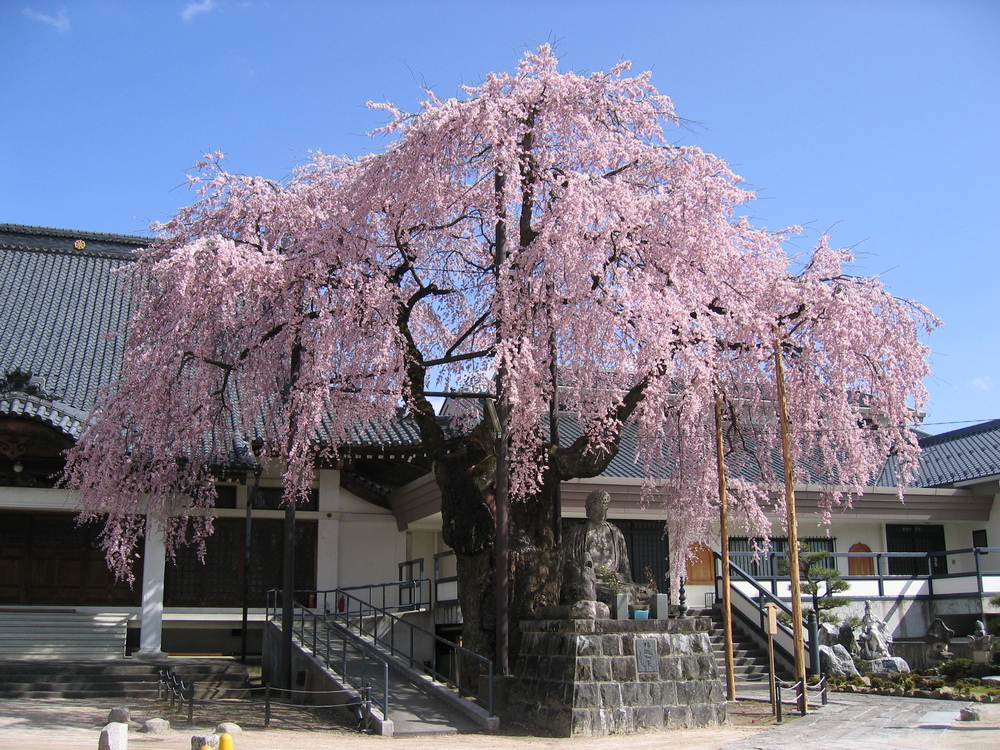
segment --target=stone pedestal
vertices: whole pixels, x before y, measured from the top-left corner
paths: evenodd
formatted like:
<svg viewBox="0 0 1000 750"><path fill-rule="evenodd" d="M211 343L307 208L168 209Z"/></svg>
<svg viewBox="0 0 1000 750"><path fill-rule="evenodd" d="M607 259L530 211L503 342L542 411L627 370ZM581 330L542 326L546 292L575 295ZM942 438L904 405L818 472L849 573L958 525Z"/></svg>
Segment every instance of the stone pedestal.
<svg viewBox="0 0 1000 750"><path fill-rule="evenodd" d="M583 736L627 733L645 730L717 726L728 722L728 708L708 634L711 624L707 617L678 620L556 620L522 621L521 649L503 713L507 719L531 723L561 736Z"/></svg>

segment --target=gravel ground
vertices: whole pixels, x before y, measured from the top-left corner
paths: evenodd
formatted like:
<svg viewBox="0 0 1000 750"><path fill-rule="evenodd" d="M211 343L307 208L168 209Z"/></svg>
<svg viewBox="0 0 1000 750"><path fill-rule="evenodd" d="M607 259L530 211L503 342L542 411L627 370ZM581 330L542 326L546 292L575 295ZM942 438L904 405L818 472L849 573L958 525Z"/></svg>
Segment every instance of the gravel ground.
<svg viewBox="0 0 1000 750"><path fill-rule="evenodd" d="M337 724L335 718L322 711L280 707L273 709L271 728L263 727L263 704L243 704L196 706L194 726L187 724L185 715L176 714L166 703L151 701L127 701L110 699L86 701L62 700L0 700L0 748L44 748L48 750L92 750L97 747L100 731L111 708L123 704L130 708L133 721L129 735L129 747L138 749L189 750L191 735L211 732L222 721L231 721L240 725L244 733L234 736L234 750L362 750L390 743L400 750L462 750L476 748L516 749L529 747L561 750L579 746L580 739L539 737L511 732L496 734L424 734L389 738L367 735ZM690 750L716 750L774 726L768 706L748 701L733 705L731 726L714 729L645 733L629 736L630 750L651 750L675 745ZM171 720L172 728L168 734L152 735L137 732L143 720L156 717ZM619 750L623 739L619 736L587 739L587 750Z"/></svg>

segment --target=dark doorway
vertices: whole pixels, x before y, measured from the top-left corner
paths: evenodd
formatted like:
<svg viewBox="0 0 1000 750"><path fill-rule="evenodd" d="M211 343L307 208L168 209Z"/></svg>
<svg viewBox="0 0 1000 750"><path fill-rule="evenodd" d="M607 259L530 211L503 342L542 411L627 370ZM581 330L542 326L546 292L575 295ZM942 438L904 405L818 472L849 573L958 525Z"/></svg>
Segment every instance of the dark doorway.
<svg viewBox="0 0 1000 750"><path fill-rule="evenodd" d="M946 549L944 529L943 525L900 525L886 524L887 552L940 552ZM946 556L941 555L928 558L898 558L890 557L888 561L888 575L909 576L943 575L948 573Z"/></svg>

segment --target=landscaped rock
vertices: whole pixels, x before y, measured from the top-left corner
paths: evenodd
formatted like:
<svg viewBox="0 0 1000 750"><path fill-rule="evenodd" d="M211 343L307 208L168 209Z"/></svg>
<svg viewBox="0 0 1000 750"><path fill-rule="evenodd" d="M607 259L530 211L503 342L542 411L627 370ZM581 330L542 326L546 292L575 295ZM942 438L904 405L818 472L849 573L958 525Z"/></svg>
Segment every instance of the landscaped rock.
<svg viewBox="0 0 1000 750"><path fill-rule="evenodd" d="M201 750L201 748L207 745L215 750L218 750L219 746L220 734L198 734L191 737L191 750Z"/></svg>
<svg viewBox="0 0 1000 750"><path fill-rule="evenodd" d="M171 726L168 720L161 718L152 718L145 721L139 731L142 732L152 734L165 734L171 732Z"/></svg>
<svg viewBox="0 0 1000 750"><path fill-rule="evenodd" d="M968 706L961 709L959 715L959 721L982 721L983 709L979 706Z"/></svg>
<svg viewBox="0 0 1000 750"><path fill-rule="evenodd" d="M123 723L127 725L131 722L131 717L130 708L121 706L114 708L110 711L107 719L107 723Z"/></svg>
<svg viewBox="0 0 1000 750"><path fill-rule="evenodd" d="M1000 675L989 675L981 678L982 683L985 685L989 685L1000 686Z"/></svg>
<svg viewBox="0 0 1000 750"><path fill-rule="evenodd" d="M879 673L894 674L909 673L910 669L906 661L899 657L893 657L889 656L866 661L865 664L869 672L874 674Z"/></svg>
<svg viewBox="0 0 1000 750"><path fill-rule="evenodd" d="M128 744L128 725L120 722L113 722L107 724L101 731L98 747L98 750L127 750Z"/></svg>
<svg viewBox="0 0 1000 750"><path fill-rule="evenodd" d="M237 734L241 734L242 730L240 726L231 722L223 722L216 727L215 732L220 735L224 734L228 734L232 735Z"/></svg>
<svg viewBox="0 0 1000 750"><path fill-rule="evenodd" d="M832 646L826 645L819 646L821 668L824 673L831 676L860 676L850 654L844 646L838 643Z"/></svg>
<svg viewBox="0 0 1000 750"><path fill-rule="evenodd" d="M821 623L818 627L819 642L821 646L833 646L839 643L839 626L829 623Z"/></svg>

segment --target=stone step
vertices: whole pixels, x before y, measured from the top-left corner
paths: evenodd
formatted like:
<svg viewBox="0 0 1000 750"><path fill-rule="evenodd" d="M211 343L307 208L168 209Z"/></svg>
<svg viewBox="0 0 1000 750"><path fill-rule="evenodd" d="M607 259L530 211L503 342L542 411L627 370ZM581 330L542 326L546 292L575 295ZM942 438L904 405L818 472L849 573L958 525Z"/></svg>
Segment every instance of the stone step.
<svg viewBox="0 0 1000 750"><path fill-rule="evenodd" d="M124 657L128 616L85 613L68 610L0 608L0 659L114 659Z"/></svg>
<svg viewBox="0 0 1000 750"><path fill-rule="evenodd" d="M7 698L153 697L157 694L158 670L164 666L170 669L187 684L195 686L195 697L201 699L236 698L245 697L251 686L246 666L233 662L196 662L186 661L155 663L122 661L114 662L87 662L24 660L0 662L0 697Z"/></svg>

